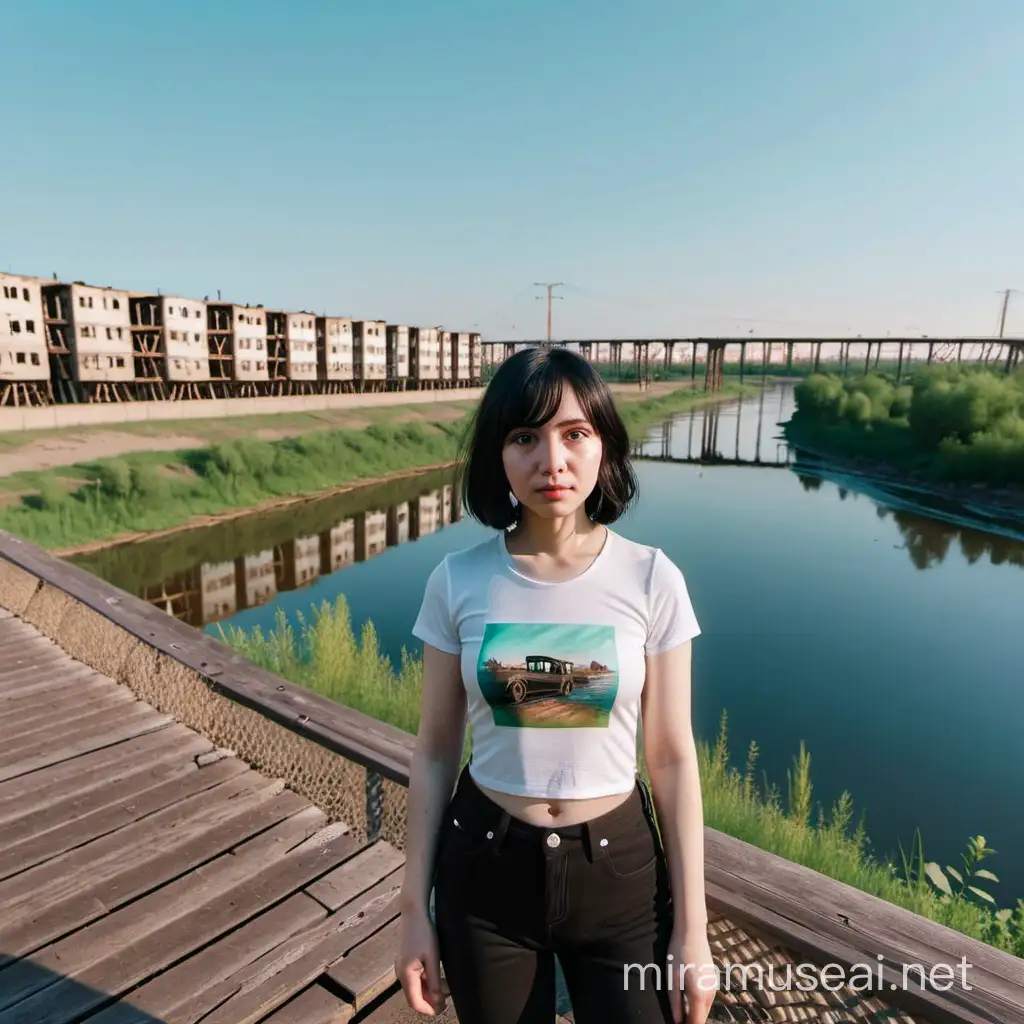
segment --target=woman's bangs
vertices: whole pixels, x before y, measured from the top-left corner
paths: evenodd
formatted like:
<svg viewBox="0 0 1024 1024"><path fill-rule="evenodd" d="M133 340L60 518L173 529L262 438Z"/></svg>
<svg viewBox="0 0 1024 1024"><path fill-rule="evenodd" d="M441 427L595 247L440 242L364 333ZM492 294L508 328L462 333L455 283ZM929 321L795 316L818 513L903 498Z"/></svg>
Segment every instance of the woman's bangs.
<svg viewBox="0 0 1024 1024"><path fill-rule="evenodd" d="M526 380L521 388L508 395L501 415L501 433L503 437L518 427L533 428L541 426L555 414L561 404L564 380L557 367L549 363Z"/></svg>

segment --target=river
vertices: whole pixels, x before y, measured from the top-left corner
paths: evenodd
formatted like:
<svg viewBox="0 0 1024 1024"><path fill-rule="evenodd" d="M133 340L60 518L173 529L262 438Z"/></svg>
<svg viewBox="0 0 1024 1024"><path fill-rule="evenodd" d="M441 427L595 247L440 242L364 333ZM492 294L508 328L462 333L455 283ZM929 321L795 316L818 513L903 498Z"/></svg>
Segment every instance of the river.
<svg viewBox="0 0 1024 1024"><path fill-rule="evenodd" d="M750 740L758 742L760 769L786 793L786 773L803 740L811 756L815 799L827 807L847 788L879 856L898 856L898 840L909 850L916 826L922 829L925 857L956 866L968 836L981 833L998 852L987 864L1002 880L986 885L1004 907L1024 894L1024 762L1017 748L1024 719L1024 525L979 519L980 512L844 476L795 458L780 439L778 426L793 410L792 386L786 385L710 410L692 410L650 431L638 449L639 505L615 527L625 536L662 547L684 570L704 633L695 643L693 713L698 738L714 740L722 711L727 710L730 752L741 769ZM157 540L126 545L73 559L91 571L216 635L219 623L269 629L279 608L289 616L344 592L357 630L367 618L376 625L382 650L398 663L402 646L417 646L410 633L426 577L444 554L483 539L488 531L463 516L448 472L437 472Z"/></svg>

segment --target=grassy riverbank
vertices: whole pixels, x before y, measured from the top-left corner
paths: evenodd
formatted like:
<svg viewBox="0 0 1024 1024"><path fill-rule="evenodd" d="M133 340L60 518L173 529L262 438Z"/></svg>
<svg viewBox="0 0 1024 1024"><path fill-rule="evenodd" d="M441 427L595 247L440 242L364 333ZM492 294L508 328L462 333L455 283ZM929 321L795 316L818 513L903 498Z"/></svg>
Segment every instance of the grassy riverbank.
<svg viewBox="0 0 1024 1024"><path fill-rule="evenodd" d="M845 379L827 375L812 375L795 387L797 410L784 429L787 442L814 454L841 459L861 472L898 478L902 481L934 485L949 493L969 493L976 500L980 491L997 503L1024 506L1024 369L1009 376L979 369L939 366L917 370L908 383L897 386L884 376L873 374Z"/></svg>
<svg viewBox="0 0 1024 1024"><path fill-rule="evenodd" d="M449 464L457 459L470 409L457 418L407 421L402 407L395 406L390 420L381 419L360 429L321 429L277 439L234 438L214 445L170 451L149 451L5 477L0 484L0 527L46 548L61 550L175 528L239 510L254 509L295 497L316 495L366 481L386 479L399 473ZM682 387L653 397L642 392L616 395L619 408L632 434L639 438L645 428L677 411L751 391L751 386L732 384L714 396Z"/></svg>
<svg viewBox="0 0 1024 1024"><path fill-rule="evenodd" d="M699 743L701 778L707 825L1014 954L1024 957L1024 898L1012 909L999 910L962 886L954 877L925 861L919 842L898 865L871 854L863 820L853 829L853 799L845 793L827 813L814 806L809 756L802 746L789 777L785 800L779 788L756 783L757 747L749 750L744 772L730 765L725 718L715 744ZM222 638L246 658L283 677L413 734L417 732L422 688L422 662L405 651L397 668L380 652L373 624L365 624L358 637L353 633L348 606L342 596L333 606L320 605L293 630L280 610L274 628L265 635L258 627L247 633L230 627ZM970 867L962 881L983 893L989 885L988 862L970 877L970 872L988 853L975 839L967 852ZM948 894L939 887L952 885Z"/></svg>

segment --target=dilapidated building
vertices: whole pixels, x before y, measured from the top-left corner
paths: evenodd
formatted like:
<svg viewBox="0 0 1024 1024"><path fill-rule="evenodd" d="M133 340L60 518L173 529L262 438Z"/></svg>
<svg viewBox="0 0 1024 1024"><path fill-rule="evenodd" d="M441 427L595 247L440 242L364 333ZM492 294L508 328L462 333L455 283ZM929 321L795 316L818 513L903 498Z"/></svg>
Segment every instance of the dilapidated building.
<svg viewBox="0 0 1024 1024"><path fill-rule="evenodd" d="M471 378L470 355L470 336L468 332L452 332L452 344L453 376L456 386L463 387L468 386Z"/></svg>
<svg viewBox="0 0 1024 1024"><path fill-rule="evenodd" d="M72 283L44 283L41 288L48 350L51 356L51 375L55 389L65 389L77 399L105 401L133 399L135 371L128 291L92 286L79 281Z"/></svg>
<svg viewBox="0 0 1024 1024"><path fill-rule="evenodd" d="M140 398L155 398L207 397L202 385L209 385L210 375L206 302L174 296L133 294L129 299L136 390Z"/></svg>
<svg viewBox="0 0 1024 1024"><path fill-rule="evenodd" d="M454 372L455 368L454 351L454 333L438 327L439 344L441 357L441 369L440 376L441 386L447 388L454 386Z"/></svg>
<svg viewBox="0 0 1024 1024"><path fill-rule="evenodd" d="M316 317L316 349L319 380L326 382L325 388L328 393L352 390L355 379L353 345L353 322L347 318L327 316Z"/></svg>
<svg viewBox="0 0 1024 1024"><path fill-rule="evenodd" d="M254 385L249 393L256 394L255 384L269 381L267 342L267 321L265 308L210 301L207 305L207 334L211 381L217 382L231 382Z"/></svg>
<svg viewBox="0 0 1024 1024"><path fill-rule="evenodd" d="M308 393L315 388L318 372L317 337L317 316L310 312L299 312L267 311L267 330L268 376L272 393L280 394L297 393Z"/></svg>
<svg viewBox="0 0 1024 1024"><path fill-rule="evenodd" d="M483 366L482 338L480 334L471 332L469 336L470 342L470 381L472 385L478 385L482 382Z"/></svg>
<svg viewBox="0 0 1024 1024"><path fill-rule="evenodd" d="M0 405L38 404L50 398L49 383L50 373L43 314L41 283L38 279L0 273Z"/></svg>
<svg viewBox="0 0 1024 1024"><path fill-rule="evenodd" d="M405 325L388 324L386 328L386 377L389 389L406 390L410 363L409 358L409 327Z"/></svg>
<svg viewBox="0 0 1024 1024"><path fill-rule="evenodd" d="M353 344L355 375L356 380L360 382L364 391L383 390L386 378L386 321L372 320L370 321L353 321Z"/></svg>
<svg viewBox="0 0 1024 1024"><path fill-rule="evenodd" d="M439 330L435 327L411 327L409 331L410 377L412 384L419 389L436 388L439 382L441 364Z"/></svg>

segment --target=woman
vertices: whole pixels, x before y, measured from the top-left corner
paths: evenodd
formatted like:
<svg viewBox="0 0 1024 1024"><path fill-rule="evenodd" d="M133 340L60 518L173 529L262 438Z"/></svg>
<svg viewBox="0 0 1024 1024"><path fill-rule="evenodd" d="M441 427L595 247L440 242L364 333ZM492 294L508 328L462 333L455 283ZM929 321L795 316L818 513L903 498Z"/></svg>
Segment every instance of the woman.
<svg viewBox="0 0 1024 1024"><path fill-rule="evenodd" d="M429 577L413 633L424 642L422 715L408 793L407 856L402 897L402 941L396 969L411 1008L430 1016L444 1011L440 965L461 1024L554 1024L554 954L558 954L577 1024L670 1021L705 1024L717 981L708 941L703 869L703 816L695 748L690 721L690 642L700 632L680 570L658 549L634 543L608 528L636 497L628 437L608 388L588 362L563 347L525 349L500 365L476 412L462 478L464 505L472 516L497 531L493 538L445 557ZM637 774L637 719L654 801ZM467 715L473 743L471 761L459 772Z"/></svg>

